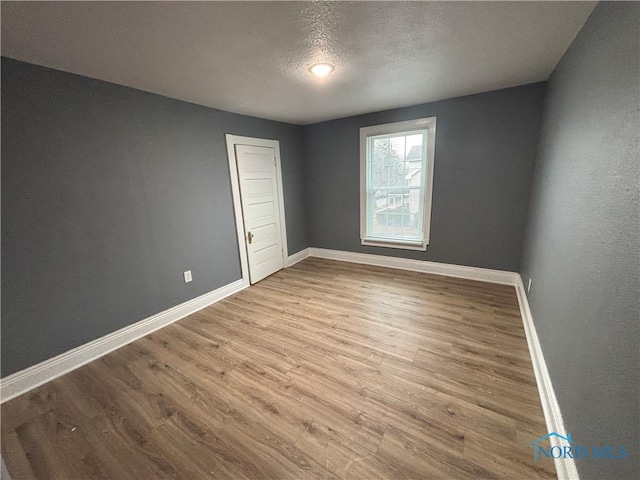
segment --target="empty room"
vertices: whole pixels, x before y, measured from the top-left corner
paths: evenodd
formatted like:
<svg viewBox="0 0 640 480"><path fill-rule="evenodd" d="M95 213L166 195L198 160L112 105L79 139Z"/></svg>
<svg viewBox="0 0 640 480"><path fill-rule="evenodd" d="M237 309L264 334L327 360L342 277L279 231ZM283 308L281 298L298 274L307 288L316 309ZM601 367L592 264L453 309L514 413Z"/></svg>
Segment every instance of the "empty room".
<svg viewBox="0 0 640 480"><path fill-rule="evenodd" d="M1 2L1 479L561 479L640 479L640 2L245 1Z"/></svg>

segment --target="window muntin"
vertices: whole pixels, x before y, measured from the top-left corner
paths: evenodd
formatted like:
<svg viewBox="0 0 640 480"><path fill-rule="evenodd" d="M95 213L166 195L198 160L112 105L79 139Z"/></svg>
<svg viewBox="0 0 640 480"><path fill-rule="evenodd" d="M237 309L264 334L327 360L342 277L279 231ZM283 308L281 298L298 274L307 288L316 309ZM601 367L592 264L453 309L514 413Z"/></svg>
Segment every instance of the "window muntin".
<svg viewBox="0 0 640 480"><path fill-rule="evenodd" d="M428 243L435 132L435 117L393 124L361 128L361 238L364 245L372 245L425 250Z"/></svg>

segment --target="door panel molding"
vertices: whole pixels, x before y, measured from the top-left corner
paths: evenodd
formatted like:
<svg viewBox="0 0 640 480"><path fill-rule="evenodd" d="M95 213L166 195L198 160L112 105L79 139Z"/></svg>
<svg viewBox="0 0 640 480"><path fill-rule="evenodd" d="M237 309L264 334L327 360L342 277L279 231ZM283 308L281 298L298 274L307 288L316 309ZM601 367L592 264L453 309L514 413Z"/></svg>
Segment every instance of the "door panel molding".
<svg viewBox="0 0 640 480"><path fill-rule="evenodd" d="M235 145L242 145L260 147L269 147L274 149L276 160L276 170L277 192L279 199L279 208L281 232L281 240L283 252L284 265L287 266L288 249L286 231L285 200L283 186L279 140L274 140L226 134L226 141L228 158L237 236L240 256L242 279L249 283L249 267L247 250L245 240L246 236L240 189Z"/></svg>

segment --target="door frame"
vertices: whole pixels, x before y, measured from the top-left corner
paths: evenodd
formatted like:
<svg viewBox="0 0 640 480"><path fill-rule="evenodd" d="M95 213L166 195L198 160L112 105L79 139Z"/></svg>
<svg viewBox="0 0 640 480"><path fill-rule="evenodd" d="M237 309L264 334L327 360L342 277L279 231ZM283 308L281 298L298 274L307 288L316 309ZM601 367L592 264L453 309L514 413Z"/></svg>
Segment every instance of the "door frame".
<svg viewBox="0 0 640 480"><path fill-rule="evenodd" d="M235 146L242 145L273 148L275 153L276 167L277 192L279 199L279 211L281 231L283 264L286 269L287 264L288 252L286 230L284 197L279 140L274 140L226 134L226 140L234 211L235 215L237 237L240 256L242 279L248 286L250 284L249 269L246 241L246 235L242 207Z"/></svg>

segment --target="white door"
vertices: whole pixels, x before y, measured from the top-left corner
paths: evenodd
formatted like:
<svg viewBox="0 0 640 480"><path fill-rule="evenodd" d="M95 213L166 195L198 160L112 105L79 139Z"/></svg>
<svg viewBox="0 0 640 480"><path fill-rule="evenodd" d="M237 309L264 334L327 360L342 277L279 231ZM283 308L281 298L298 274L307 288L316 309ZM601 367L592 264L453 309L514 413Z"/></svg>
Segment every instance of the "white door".
<svg viewBox="0 0 640 480"><path fill-rule="evenodd" d="M245 237L248 259L250 283L253 284L284 267L283 243L281 236L280 201L278 191L277 174L274 148L243 145L235 145L242 208L244 223Z"/></svg>

